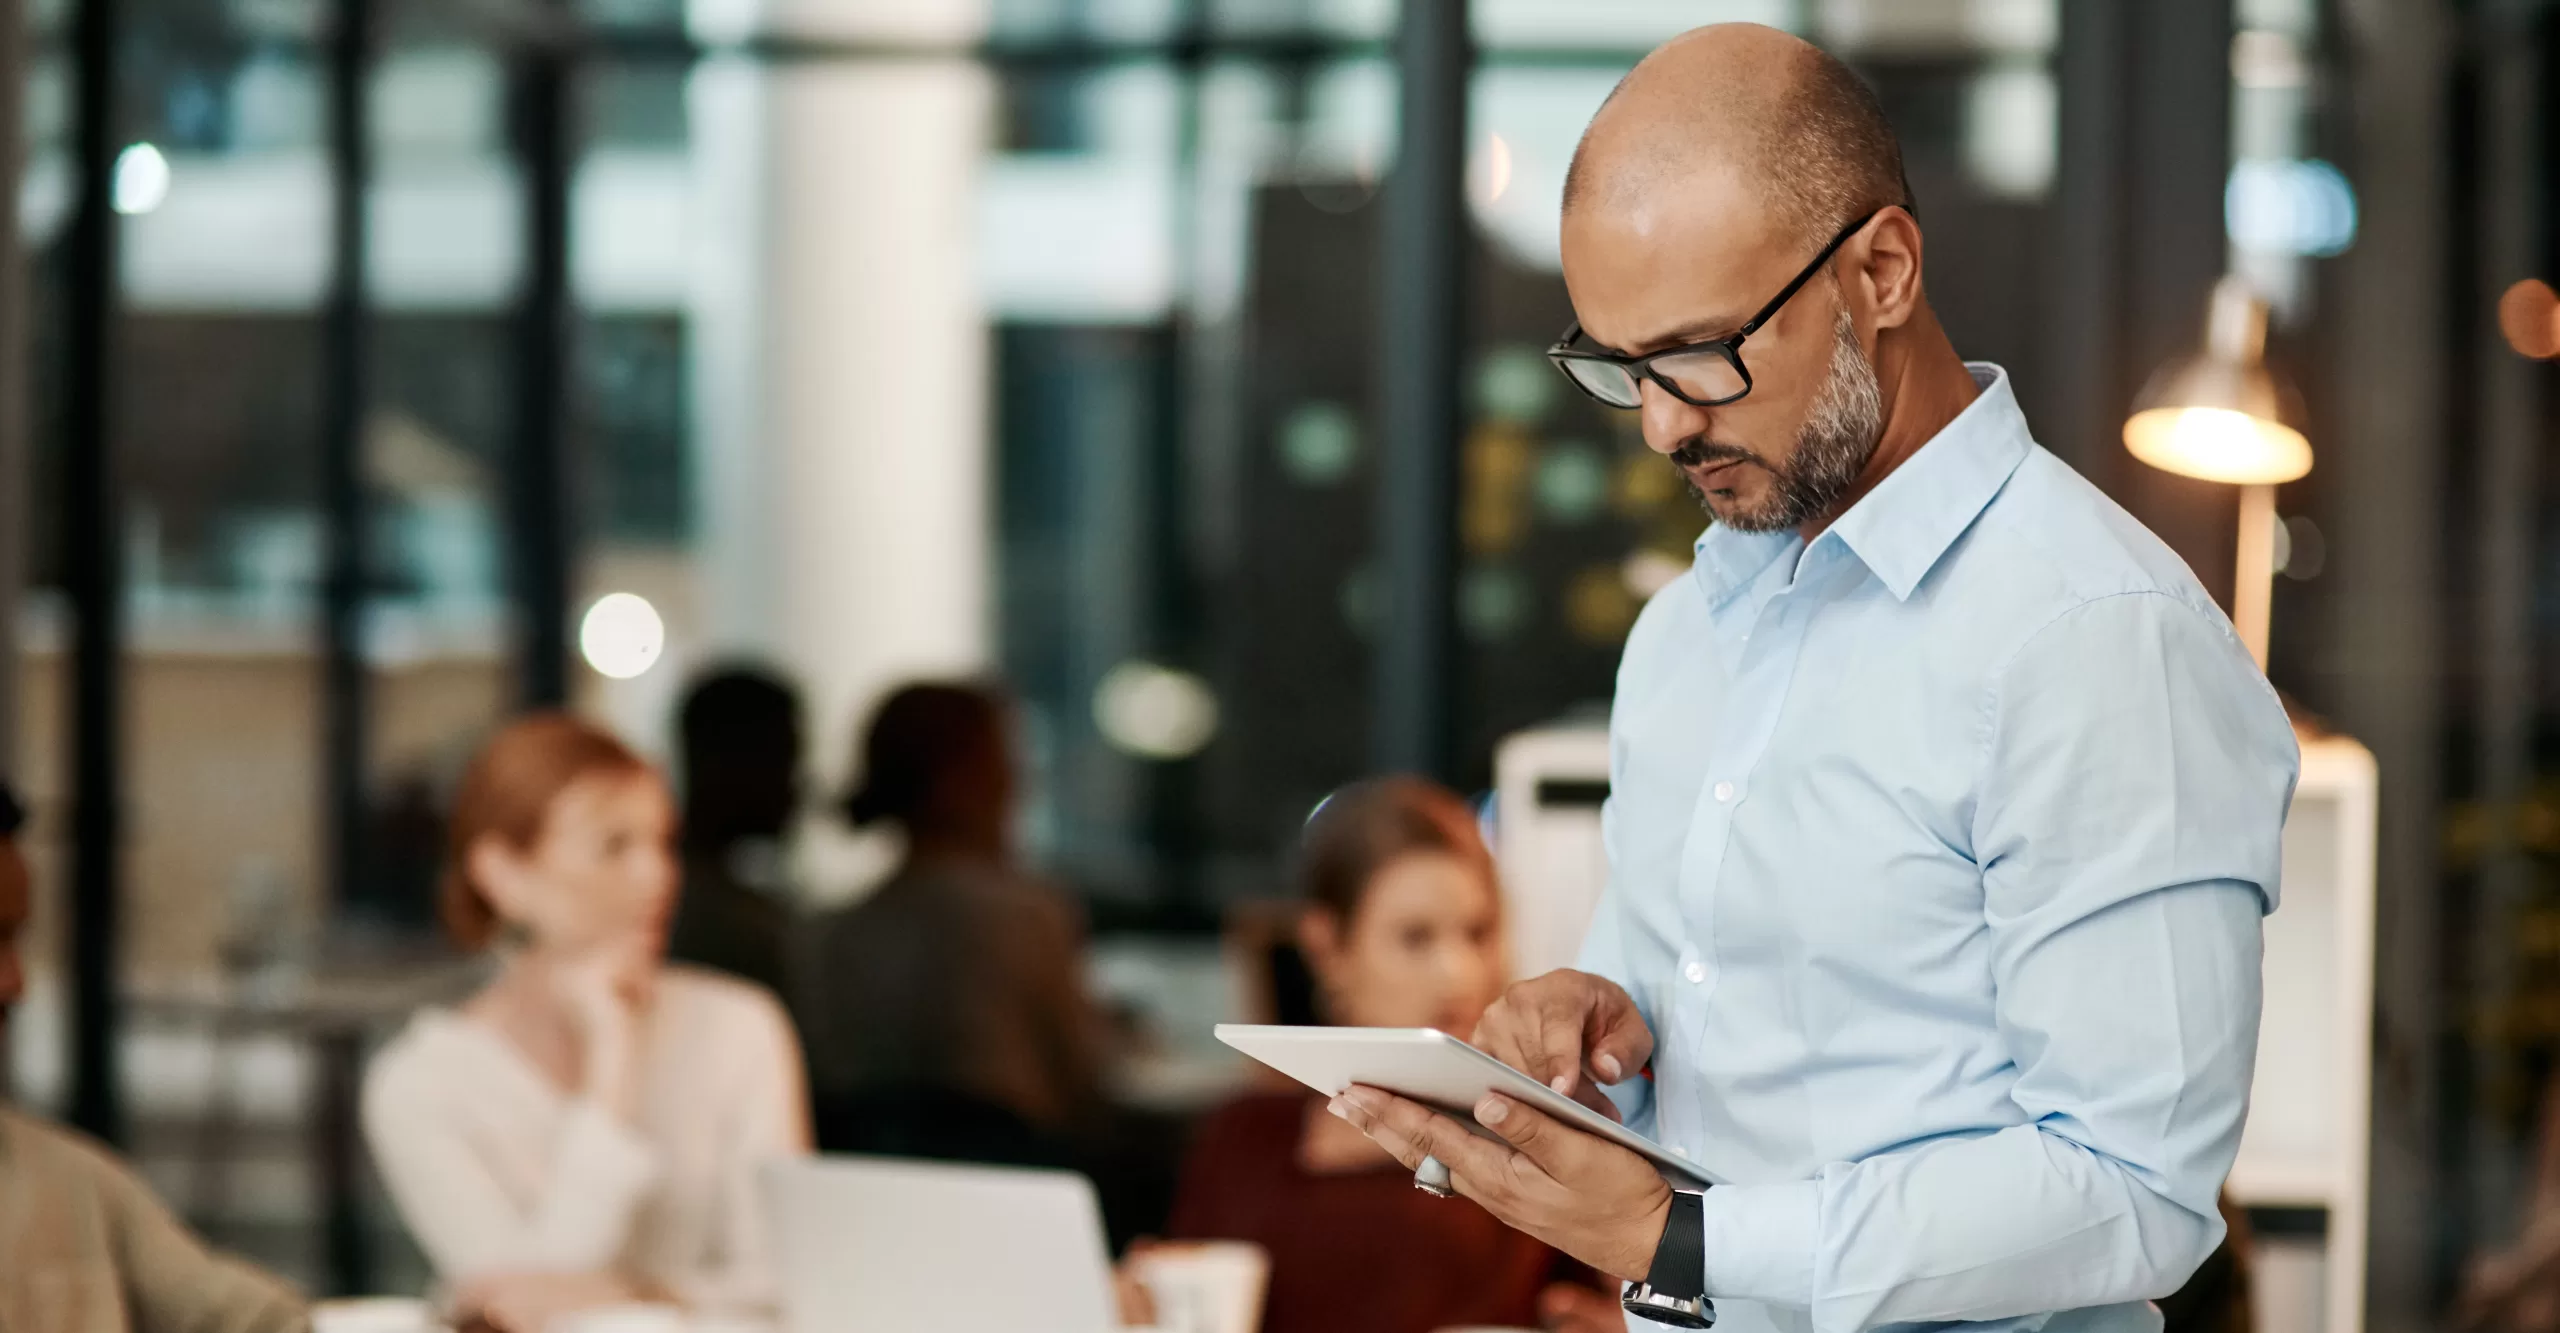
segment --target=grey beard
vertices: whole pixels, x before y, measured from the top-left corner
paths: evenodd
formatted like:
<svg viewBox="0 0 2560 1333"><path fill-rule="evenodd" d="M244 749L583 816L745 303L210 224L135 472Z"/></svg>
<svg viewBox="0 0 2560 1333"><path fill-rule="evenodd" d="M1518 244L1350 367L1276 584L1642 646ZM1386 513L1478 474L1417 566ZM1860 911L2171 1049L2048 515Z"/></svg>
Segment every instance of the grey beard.
<svg viewBox="0 0 2560 1333"><path fill-rule="evenodd" d="M1759 533L1791 529L1828 512L1855 483L1881 440L1883 408L1880 387L1874 368L1859 344L1854 323L1843 305L1836 315L1834 353L1822 387L1798 434L1792 454L1783 466L1767 465L1777 485L1769 502L1757 508L1718 514L1684 469L1683 480L1716 521L1737 531Z"/></svg>

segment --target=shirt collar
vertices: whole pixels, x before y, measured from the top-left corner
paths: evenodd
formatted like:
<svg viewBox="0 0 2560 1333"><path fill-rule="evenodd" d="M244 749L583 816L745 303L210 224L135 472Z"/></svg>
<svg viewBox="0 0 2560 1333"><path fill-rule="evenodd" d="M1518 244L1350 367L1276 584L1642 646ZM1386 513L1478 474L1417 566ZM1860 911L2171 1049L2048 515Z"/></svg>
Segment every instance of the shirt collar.
<svg viewBox="0 0 2560 1333"><path fill-rule="evenodd" d="M1905 600L1955 541L1990 503L2031 449L2032 438L2005 371L1991 363L1967 363L1981 393L1962 412L1832 525L1829 531L1858 556L1898 600Z"/></svg>
<svg viewBox="0 0 2560 1333"><path fill-rule="evenodd" d="M1823 538L1834 538L1857 556L1899 600L1906 600L1952 543L1980 514L2031 450L2032 438L2005 370L1988 362L1966 364L1981 392L1961 413L1825 531ZM1796 544L1793 532L1743 533L1716 524L1697 542L1698 573L1712 602L1719 602L1750 583L1775 559Z"/></svg>

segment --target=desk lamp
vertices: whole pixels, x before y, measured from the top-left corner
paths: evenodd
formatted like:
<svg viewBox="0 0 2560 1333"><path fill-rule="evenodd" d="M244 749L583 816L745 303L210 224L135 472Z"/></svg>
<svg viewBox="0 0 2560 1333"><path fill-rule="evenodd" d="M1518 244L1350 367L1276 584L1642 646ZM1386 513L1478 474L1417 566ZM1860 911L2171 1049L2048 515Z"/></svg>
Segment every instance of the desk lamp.
<svg viewBox="0 0 2560 1333"><path fill-rule="evenodd" d="M2204 350L2165 366L2144 386L2124 427L2125 445L2136 458L2163 471L2242 487L2232 617L2237 631L2262 671L2266 664L2275 548L2274 486L2304 476L2312 466L2312 450L2300 427L2304 417L2300 396L2266 367L2263 359L2267 308L2245 281L2227 275L2216 284L2210 301Z"/></svg>

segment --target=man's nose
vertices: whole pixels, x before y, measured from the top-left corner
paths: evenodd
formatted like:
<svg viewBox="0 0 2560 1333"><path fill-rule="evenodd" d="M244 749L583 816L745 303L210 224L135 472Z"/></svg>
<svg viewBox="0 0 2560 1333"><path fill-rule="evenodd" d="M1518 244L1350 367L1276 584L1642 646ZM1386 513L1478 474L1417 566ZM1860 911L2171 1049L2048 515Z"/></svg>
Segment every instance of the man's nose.
<svg viewBox="0 0 2560 1333"><path fill-rule="evenodd" d="M1651 380L1639 380L1641 431L1649 449L1666 456L1673 454L1688 441L1706 435L1710 423L1711 411L1685 402Z"/></svg>

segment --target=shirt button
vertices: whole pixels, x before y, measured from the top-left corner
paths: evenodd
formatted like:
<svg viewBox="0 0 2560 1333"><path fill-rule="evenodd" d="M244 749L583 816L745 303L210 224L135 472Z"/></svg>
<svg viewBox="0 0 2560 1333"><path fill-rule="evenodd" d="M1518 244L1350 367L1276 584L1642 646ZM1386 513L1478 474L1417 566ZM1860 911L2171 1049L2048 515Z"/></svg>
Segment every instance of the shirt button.
<svg viewBox="0 0 2560 1333"><path fill-rule="evenodd" d="M1719 781L1713 789L1714 799L1720 803L1728 803L1732 801L1736 790L1734 784L1729 781Z"/></svg>
<svg viewBox="0 0 2560 1333"><path fill-rule="evenodd" d="M1700 961L1692 960L1683 968L1683 974L1688 981L1693 984L1703 984L1707 977L1707 967Z"/></svg>

